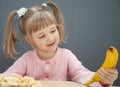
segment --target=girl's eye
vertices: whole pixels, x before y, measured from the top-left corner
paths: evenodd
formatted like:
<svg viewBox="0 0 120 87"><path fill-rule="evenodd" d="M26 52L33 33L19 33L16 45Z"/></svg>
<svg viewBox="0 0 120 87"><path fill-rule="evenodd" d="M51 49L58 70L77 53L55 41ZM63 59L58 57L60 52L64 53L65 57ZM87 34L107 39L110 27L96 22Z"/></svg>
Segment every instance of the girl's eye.
<svg viewBox="0 0 120 87"><path fill-rule="evenodd" d="M38 38L41 39L45 37L45 35L43 35Z"/></svg>
<svg viewBox="0 0 120 87"><path fill-rule="evenodd" d="M54 33L56 30L57 29L53 30L52 29L51 33Z"/></svg>

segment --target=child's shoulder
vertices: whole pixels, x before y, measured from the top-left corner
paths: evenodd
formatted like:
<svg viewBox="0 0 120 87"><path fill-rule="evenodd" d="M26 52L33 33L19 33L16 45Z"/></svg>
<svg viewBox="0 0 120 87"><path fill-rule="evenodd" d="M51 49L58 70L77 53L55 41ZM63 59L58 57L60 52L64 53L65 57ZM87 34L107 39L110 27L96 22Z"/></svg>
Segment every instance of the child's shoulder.
<svg viewBox="0 0 120 87"><path fill-rule="evenodd" d="M36 54L35 50L29 50L25 52L22 56L23 57L29 57L37 55Z"/></svg>
<svg viewBox="0 0 120 87"><path fill-rule="evenodd" d="M62 48L60 47L57 49L63 53L72 53L72 51L71 50L67 48Z"/></svg>
<svg viewBox="0 0 120 87"><path fill-rule="evenodd" d="M36 55L34 50L30 50L28 51L27 51L24 53L18 58L17 57L17 61L25 61L32 60L34 57ZM31 60L31 58L32 58L32 59Z"/></svg>

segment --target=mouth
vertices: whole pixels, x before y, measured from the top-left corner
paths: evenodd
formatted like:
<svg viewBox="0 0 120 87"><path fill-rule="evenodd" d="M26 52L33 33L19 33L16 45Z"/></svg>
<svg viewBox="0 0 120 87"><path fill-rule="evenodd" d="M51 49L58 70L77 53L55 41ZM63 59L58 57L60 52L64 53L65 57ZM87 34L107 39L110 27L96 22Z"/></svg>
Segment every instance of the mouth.
<svg viewBox="0 0 120 87"><path fill-rule="evenodd" d="M51 43L46 45L48 46L52 46L56 43L54 42Z"/></svg>

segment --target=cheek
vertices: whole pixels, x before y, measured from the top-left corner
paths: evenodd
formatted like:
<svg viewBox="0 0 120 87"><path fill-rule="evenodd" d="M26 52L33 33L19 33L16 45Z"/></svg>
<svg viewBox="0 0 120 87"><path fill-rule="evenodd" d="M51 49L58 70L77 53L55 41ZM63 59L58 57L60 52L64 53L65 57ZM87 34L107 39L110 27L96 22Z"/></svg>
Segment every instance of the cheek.
<svg viewBox="0 0 120 87"><path fill-rule="evenodd" d="M59 42L60 40L60 35L58 33L58 37L57 35Z"/></svg>
<svg viewBox="0 0 120 87"><path fill-rule="evenodd" d="M35 42L37 46L41 45L45 42L44 41L38 40Z"/></svg>
<svg viewBox="0 0 120 87"><path fill-rule="evenodd" d="M40 39L42 40L38 40L36 43L36 48L42 48L40 49L45 48L46 48L47 40L45 39Z"/></svg>
<svg viewBox="0 0 120 87"><path fill-rule="evenodd" d="M59 32L56 32L56 38L60 40L60 37Z"/></svg>

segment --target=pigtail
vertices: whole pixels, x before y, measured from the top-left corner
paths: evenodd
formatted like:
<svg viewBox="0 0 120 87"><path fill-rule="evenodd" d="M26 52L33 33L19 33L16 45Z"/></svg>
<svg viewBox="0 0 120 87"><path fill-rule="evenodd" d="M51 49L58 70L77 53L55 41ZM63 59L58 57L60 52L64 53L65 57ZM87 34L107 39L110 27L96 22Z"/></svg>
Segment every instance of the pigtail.
<svg viewBox="0 0 120 87"><path fill-rule="evenodd" d="M46 2L47 6L51 7L53 11L53 13L57 22L57 27L60 34L61 40L59 41L64 42L64 22L63 15L61 11L57 5L55 3L51 2L47 2L47 4Z"/></svg>
<svg viewBox="0 0 120 87"><path fill-rule="evenodd" d="M14 28L13 27L13 23L14 17L17 13L17 11L15 10L11 12L8 17L6 25L4 37L3 44L3 50L5 54L6 57L16 58L14 57L14 53L16 53L14 46L14 45L18 40L15 34Z"/></svg>
<svg viewBox="0 0 120 87"><path fill-rule="evenodd" d="M47 2L46 4L53 9L53 13L55 17L58 24L63 25L64 25L63 15L61 11L57 5L55 3L51 2Z"/></svg>

